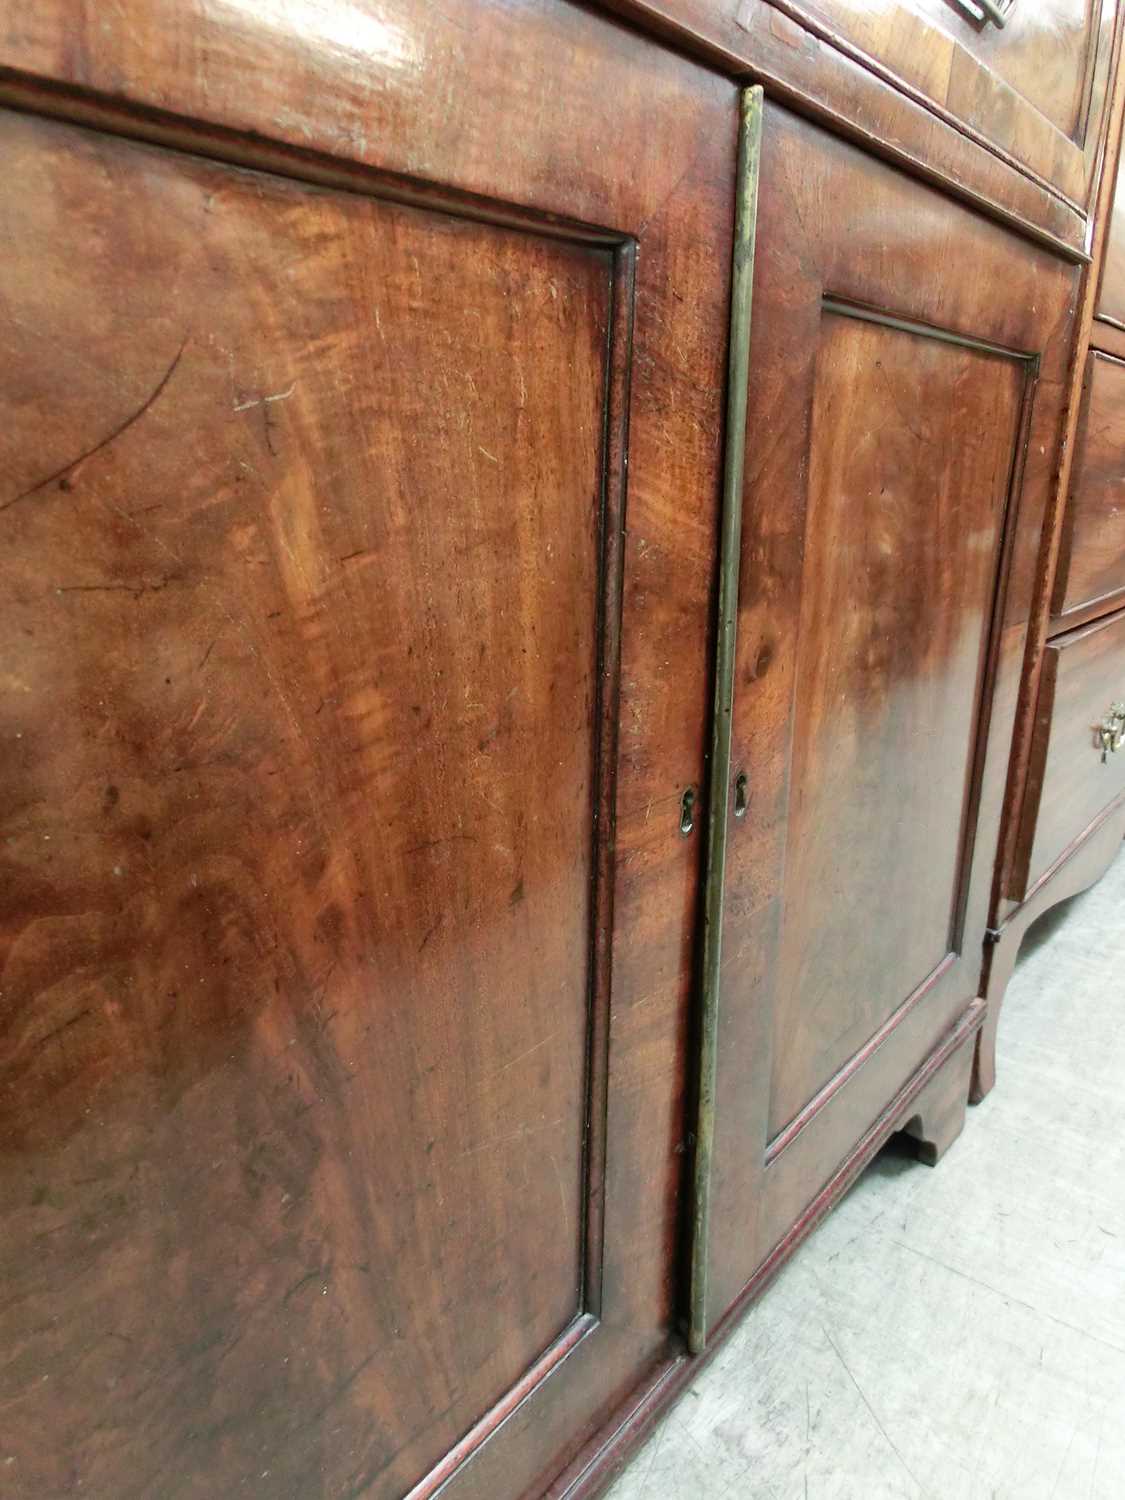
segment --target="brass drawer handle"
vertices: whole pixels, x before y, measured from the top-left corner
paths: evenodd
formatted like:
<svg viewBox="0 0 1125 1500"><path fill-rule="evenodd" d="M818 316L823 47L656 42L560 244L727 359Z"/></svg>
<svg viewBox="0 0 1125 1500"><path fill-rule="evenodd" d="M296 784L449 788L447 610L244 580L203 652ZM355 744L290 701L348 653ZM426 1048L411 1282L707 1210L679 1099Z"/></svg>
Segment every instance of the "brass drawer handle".
<svg viewBox="0 0 1125 1500"><path fill-rule="evenodd" d="M1014 1L1003 8L993 0L957 0L957 2L974 20L993 23L999 30L1005 27L1008 15L1013 7Z"/></svg>
<svg viewBox="0 0 1125 1500"><path fill-rule="evenodd" d="M1101 763L1106 765L1108 753L1115 753L1125 741L1125 702L1118 701L1111 704L1099 724L1094 726L1095 736L1095 748L1101 749Z"/></svg>
<svg viewBox="0 0 1125 1500"><path fill-rule="evenodd" d="M1006 26L1007 12L999 7L994 0L973 0L990 20L1001 30Z"/></svg>

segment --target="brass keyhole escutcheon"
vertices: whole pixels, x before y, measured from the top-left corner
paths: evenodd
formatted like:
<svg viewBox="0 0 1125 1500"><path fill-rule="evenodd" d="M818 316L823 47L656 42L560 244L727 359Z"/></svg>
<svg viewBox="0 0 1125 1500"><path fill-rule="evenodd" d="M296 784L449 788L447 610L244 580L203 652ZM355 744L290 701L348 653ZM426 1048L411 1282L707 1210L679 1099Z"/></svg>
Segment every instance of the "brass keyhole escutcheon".
<svg viewBox="0 0 1125 1500"><path fill-rule="evenodd" d="M734 817L743 818L746 814L748 806L748 777L746 771L740 771L737 776L734 785Z"/></svg>
<svg viewBox="0 0 1125 1500"><path fill-rule="evenodd" d="M684 790L681 798L680 821L679 827L681 835L687 837L692 833L695 825L695 815L694 811L696 799L696 791L690 786Z"/></svg>

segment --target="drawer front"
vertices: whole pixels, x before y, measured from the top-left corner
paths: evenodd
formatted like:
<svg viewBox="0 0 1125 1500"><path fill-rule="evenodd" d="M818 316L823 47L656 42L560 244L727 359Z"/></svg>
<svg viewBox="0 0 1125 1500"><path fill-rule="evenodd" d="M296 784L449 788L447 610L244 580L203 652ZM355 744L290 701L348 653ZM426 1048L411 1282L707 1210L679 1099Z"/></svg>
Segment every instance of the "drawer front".
<svg viewBox="0 0 1125 1500"><path fill-rule="evenodd" d="M1095 317L1125 330L1125 191L1122 187L1122 175L1118 167L1108 231Z"/></svg>
<svg viewBox="0 0 1125 1500"><path fill-rule="evenodd" d="M1102 606L1099 613L1115 605L1119 594L1125 603L1125 362L1093 350L1088 356L1070 495L1065 515L1052 613L1060 618Z"/></svg>
<svg viewBox="0 0 1125 1500"><path fill-rule="evenodd" d="M1097 156L1097 145L1106 97L1116 0L906 0L875 6L854 0L772 0L806 24L860 50L992 146L1053 185L1080 208L1088 203ZM1000 12L1002 26L987 17L986 8ZM744 10L760 0L742 0Z"/></svg>
<svg viewBox="0 0 1125 1500"><path fill-rule="evenodd" d="M1125 741L1117 751L1101 748L1098 727L1114 703L1125 703L1125 610L1095 624L1078 629L1051 642L1045 656L1025 812L1029 855L1026 889L1030 889L1100 813L1125 790Z"/></svg>

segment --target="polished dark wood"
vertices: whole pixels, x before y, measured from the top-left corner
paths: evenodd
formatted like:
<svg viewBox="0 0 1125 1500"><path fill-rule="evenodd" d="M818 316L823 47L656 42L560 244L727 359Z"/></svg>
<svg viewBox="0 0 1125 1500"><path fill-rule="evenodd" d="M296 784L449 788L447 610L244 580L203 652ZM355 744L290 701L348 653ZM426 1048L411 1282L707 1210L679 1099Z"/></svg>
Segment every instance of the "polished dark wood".
<svg viewBox="0 0 1125 1500"><path fill-rule="evenodd" d="M1059 560L1068 523L1067 508L1076 456L1082 449L1080 438L1085 409L1082 392L1090 348L1107 346L1106 336L1118 334L1109 324L1095 319L1099 284L1110 237L1117 161L1125 118L1125 71L1118 65L1108 106L1105 151L1097 188L1091 239L1091 262L1083 273L1074 325L1073 346L1067 384L1065 430L1057 476L1052 484L1041 534L1041 547L1034 568L1025 658L1013 730L1007 787L994 872L991 926L997 929L1026 895L1026 844L1024 803L1035 737L1040 676L1050 635L1068 624L1051 619ZM1125 338L1122 334L1120 353L1125 357Z"/></svg>
<svg viewBox="0 0 1125 1500"><path fill-rule="evenodd" d="M1101 878L1119 854L1125 834L1125 798L1119 798L1086 828L1077 831L1074 839L1029 891L1026 900L1010 912L998 929L990 933L981 988L987 1002L987 1016L976 1043L970 1102L979 1103L996 1085L997 1034L1005 991L1011 977L1024 937L1038 918L1063 901L1089 888Z"/></svg>
<svg viewBox="0 0 1125 1500"><path fill-rule="evenodd" d="M790 1126L957 948L979 701L1007 502L1030 369L1027 361L933 338L923 327L893 328L824 304L815 348L804 555L794 671L794 713L768 1123L771 1142ZM856 911L864 912L864 932L856 933Z"/></svg>
<svg viewBox="0 0 1125 1500"><path fill-rule="evenodd" d="M884 1104L975 999L999 816L1043 517L1059 443L1075 272L767 102L761 167L732 772L747 776L748 811L736 819L733 786L727 789L729 817L710 1273L712 1327L766 1263Z"/></svg>
<svg viewBox="0 0 1125 1500"><path fill-rule="evenodd" d="M918 1122L912 1138L933 1144L935 1163L944 1129L940 1124L965 1096L970 1070L964 1051L972 1052L978 1032L986 1020L986 1003L978 997L969 1004L955 1022L937 1041L917 1068L889 1096L873 1107L873 1119L830 1173L711 1330L709 1346L726 1335L739 1318L842 1197L891 1135ZM932 1137L916 1104L931 1081L935 1083L935 1096L943 1102L940 1111L926 1110L936 1122Z"/></svg>
<svg viewBox="0 0 1125 1500"><path fill-rule="evenodd" d="M1045 654L1024 809L1025 823L1021 838L1022 863L1018 872L1028 892L1069 846L1125 788L1125 751L1102 753L1098 727L1112 705L1125 702L1125 610L1052 640Z"/></svg>
<svg viewBox="0 0 1125 1500"><path fill-rule="evenodd" d="M5 710L2 1329L6 1496L216 1496L261 1483L303 1497L536 1493L672 1348L699 842L679 831L683 789L702 789L737 119L735 86L581 8L454 4L400 26L373 16L362 36L302 35L289 9L252 8L165 63L159 86L186 118L158 147L27 115L6 114L2 345ZM282 129L252 92L271 72L304 71L304 108L326 115L359 76L371 143L336 142L353 166L258 144ZM184 123L247 39L272 41L244 70L240 141ZM157 79L156 29L136 37L135 66Z"/></svg>
<svg viewBox="0 0 1125 1500"><path fill-rule="evenodd" d="M983 67L979 132L964 97L886 87L887 63L768 4L451 0L117 8L48 0L0 21L0 93L8 184L0 291L7 746L0 801L6 865L0 1027L4 1135L0 1403L17 1417L3 1493L211 1497L265 1484L303 1498L589 1496L691 1370L678 1336L688 1107L734 185L737 78L771 85L755 340L737 756L750 796L728 906L726 1084L713 1331L719 1338L895 1129L909 1129L935 1159L957 1128L971 1038L985 1017L964 965L976 945L1050 472L1085 222L1073 142L1039 179L1013 165L1060 131L1000 122L1004 87Z"/></svg>
<svg viewBox="0 0 1125 1500"><path fill-rule="evenodd" d="M976 999L920 1066L883 1105L869 1126L772 1254L711 1331L704 1351L696 1357L679 1356L667 1362L650 1385L615 1412L604 1428L579 1454L550 1491L550 1500L591 1500L604 1490L668 1404L681 1394L719 1350L764 1290L849 1189L889 1139L900 1131L910 1141L920 1162L934 1166L957 1137L965 1121L969 1078L977 1036L985 1020L985 1003Z"/></svg>
<svg viewBox="0 0 1125 1500"><path fill-rule="evenodd" d="M936 1166L962 1133L965 1123L975 1051L974 1042L969 1042L958 1050L921 1091L912 1103L910 1116L900 1128L913 1144L917 1158L928 1166Z"/></svg>
<svg viewBox="0 0 1125 1500"><path fill-rule="evenodd" d="M1118 330L1125 330L1125 192L1119 202L1115 183L1115 189L1111 200L1105 211L1107 219L1106 240L1094 316Z"/></svg>
<svg viewBox="0 0 1125 1500"><path fill-rule="evenodd" d="M1120 602L1114 470L1118 467L1116 401L1120 364L1114 356L1125 357L1125 331L1113 325L1121 310L1120 226L1115 190L1125 96L1125 75L1118 66L1107 131L1105 166L1098 185L1090 266L1084 278L1076 330L1065 444L1055 492L1044 531L994 884L992 923L984 957L980 992L987 997L988 1015L976 1048L971 1099L981 1100L995 1084L997 1034L1003 998L1023 936L1041 913L1097 880L1119 850L1125 826L1122 802L1108 802L1118 793L1120 777L1115 759L1102 766L1097 728L1113 699L1098 700L1099 688L1115 691L1124 657L1120 629L1067 629L1091 621Z"/></svg>
<svg viewBox="0 0 1125 1500"><path fill-rule="evenodd" d="M926 98L981 139L989 141L1079 206L1088 204L1096 176L1102 113L1106 101L1117 7L1113 0L1046 0L1010 6L1002 29L969 12L970 0L917 0L889 5L853 4L848 0L773 0L780 8L831 38L854 46L867 59ZM754 1L742 0L743 11Z"/></svg>
<svg viewBox="0 0 1125 1500"><path fill-rule="evenodd" d="M1099 318L1093 321L1088 345L1112 357L1125 360L1125 328L1120 328Z"/></svg>
<svg viewBox="0 0 1125 1500"><path fill-rule="evenodd" d="M447 68L473 67L510 75L515 107L514 154L527 165L534 161L539 119L568 104L559 71L540 72L521 55L520 37L550 21L562 0L534 0L531 5L419 6L412 0L351 0L346 9L264 0L187 11L177 0L154 0L127 14L92 0L40 0L35 6L12 10L0 27L0 97L41 109L79 110L117 130L165 131L175 140L187 125L197 139L201 122L222 135L229 154L248 131L283 148L426 178L428 164L448 153L447 172L474 159L477 131L470 121L465 136L453 132L440 91L419 88L421 59L440 60L449 43L444 14L460 38L473 37L472 55L451 57ZM1081 259L1087 250L1086 218L1050 186L1027 175L923 93L900 83L890 88L869 56L807 28L763 0L603 0L603 6L738 79L764 82L773 93L907 169ZM578 121L574 158L604 145ZM1043 121L1043 137L1053 152L1059 132ZM933 27L925 27L927 46L936 44ZM1063 157L1074 157L1074 144L1063 142ZM559 211L571 208L564 193Z"/></svg>
<svg viewBox="0 0 1125 1500"><path fill-rule="evenodd" d="M1064 514L1053 606L1054 628L1064 628L1082 618L1111 611L1125 593L1125 363L1093 350L1088 355L1082 395L1082 413L1076 440L1078 444L1071 476L1071 490Z"/></svg>

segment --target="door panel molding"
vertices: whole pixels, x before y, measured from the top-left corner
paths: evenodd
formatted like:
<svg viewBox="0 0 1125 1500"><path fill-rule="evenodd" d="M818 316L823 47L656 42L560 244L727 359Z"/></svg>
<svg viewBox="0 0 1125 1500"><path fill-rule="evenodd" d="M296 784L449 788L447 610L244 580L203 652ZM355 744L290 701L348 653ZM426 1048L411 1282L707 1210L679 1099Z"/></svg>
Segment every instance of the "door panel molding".
<svg viewBox="0 0 1125 1500"><path fill-rule="evenodd" d="M775 1005L770 1121L771 1139L792 1139L795 1123L851 1075L874 1036L886 1038L932 974L957 954L969 864L969 810L975 801L987 660L1024 416L1037 362L973 334L938 328L888 309L860 305L823 295L813 361L801 603L795 651L794 720L786 862L785 924Z"/></svg>
<svg viewBox="0 0 1125 1500"><path fill-rule="evenodd" d="M958 954L951 950L890 1015L879 1028L823 1086L791 1120L768 1141L765 1152L765 1165L770 1166L832 1100L907 1018L913 1010L934 988L957 960Z"/></svg>

